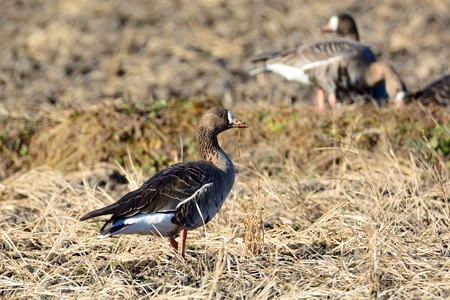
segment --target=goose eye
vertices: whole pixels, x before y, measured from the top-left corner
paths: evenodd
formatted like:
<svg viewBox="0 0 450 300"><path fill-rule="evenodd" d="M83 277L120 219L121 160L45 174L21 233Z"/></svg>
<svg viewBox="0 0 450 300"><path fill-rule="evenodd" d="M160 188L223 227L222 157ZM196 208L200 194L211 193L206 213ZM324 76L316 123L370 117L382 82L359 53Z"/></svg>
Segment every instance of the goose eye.
<svg viewBox="0 0 450 300"><path fill-rule="evenodd" d="M219 117L223 117L225 116L221 113L219 113L218 115Z"/></svg>

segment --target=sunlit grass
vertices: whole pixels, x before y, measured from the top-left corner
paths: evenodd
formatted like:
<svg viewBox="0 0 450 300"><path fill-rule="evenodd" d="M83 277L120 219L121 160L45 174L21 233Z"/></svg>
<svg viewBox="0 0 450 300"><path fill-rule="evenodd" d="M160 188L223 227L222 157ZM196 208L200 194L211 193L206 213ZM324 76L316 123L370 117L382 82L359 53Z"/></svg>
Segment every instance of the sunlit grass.
<svg viewBox="0 0 450 300"><path fill-rule="evenodd" d="M89 211L111 203L126 192L137 187L152 173L146 166L150 161L136 158L135 145L146 143L147 126L158 132L165 132L160 142L171 142L156 152L175 151L174 156L189 160L195 158L195 152L185 151L181 156L179 143L195 131L195 119L204 109L200 108L185 120L177 119L176 123L170 123L171 116L181 116L174 111L162 111L160 118L167 128L147 120L141 125L143 134L138 138L128 141L108 139L113 148L128 143L121 165L113 162L91 165L80 156L78 170L71 164L72 158L65 164L65 152L58 153L59 164L26 168L3 181L0 195L1 243L0 293L3 297L16 298L61 296L103 298L113 294L122 297L182 298L241 297L263 298L278 297L404 297L412 293L428 299L447 295L446 275L448 271L449 181L445 155L435 150L425 138L421 144L409 142L422 137L424 130L436 131L437 122L448 124L447 116L436 111L431 119L430 111L411 107L400 113L386 109L363 115L364 110L344 109L333 115L318 115L291 107L280 106L276 113L268 112L265 104L242 106L233 110L235 116L250 123L250 129L239 133L231 131L221 136L221 144L236 162L238 173L236 183L226 203L215 219L204 228L190 232L188 236L186 262L174 254L166 240L158 237L126 236L109 239L97 239L101 221L79 222L79 217ZM75 119L94 120L101 110L108 119L108 132L122 127L123 119L131 114L107 105L77 111ZM273 122L282 122L286 126L275 134L260 116L262 112L271 116ZM78 139L68 139L60 145L72 150L71 157L76 157L83 141ZM417 125L399 127L385 125L408 118ZM68 137L79 129L78 122L66 127ZM315 128L303 120L307 114L311 122L322 125ZM112 172L118 172L126 176L128 184L119 178ZM101 135L102 127L95 128L90 122L93 132ZM331 130L338 127L343 132L337 135ZM56 142L61 138L50 130ZM285 113L298 118L282 118ZM32 155L33 140L28 155Z"/></svg>

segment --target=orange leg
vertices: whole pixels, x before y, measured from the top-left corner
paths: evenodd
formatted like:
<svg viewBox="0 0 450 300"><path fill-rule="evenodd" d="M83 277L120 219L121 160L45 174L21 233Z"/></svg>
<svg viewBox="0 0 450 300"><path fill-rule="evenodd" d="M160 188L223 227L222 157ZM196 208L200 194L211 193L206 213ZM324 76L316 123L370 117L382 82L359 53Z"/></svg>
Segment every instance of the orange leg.
<svg viewBox="0 0 450 300"><path fill-rule="evenodd" d="M319 112L323 112L325 109L325 91L321 88L319 88L318 91L318 110Z"/></svg>
<svg viewBox="0 0 450 300"><path fill-rule="evenodd" d="M337 104L337 99L336 94L332 93L334 94L330 94L329 97L329 103L332 109L335 109Z"/></svg>
<svg viewBox="0 0 450 300"><path fill-rule="evenodd" d="M181 255L184 259L185 257L185 246L187 235L187 230L183 228L180 232L181 236Z"/></svg>

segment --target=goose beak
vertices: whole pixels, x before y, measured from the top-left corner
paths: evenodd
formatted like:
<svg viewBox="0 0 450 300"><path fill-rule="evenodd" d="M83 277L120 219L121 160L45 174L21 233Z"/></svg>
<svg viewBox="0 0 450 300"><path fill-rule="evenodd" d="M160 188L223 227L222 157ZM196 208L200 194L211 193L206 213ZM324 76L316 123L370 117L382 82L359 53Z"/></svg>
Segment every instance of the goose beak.
<svg viewBox="0 0 450 300"><path fill-rule="evenodd" d="M241 120L234 119L233 123L231 125L232 128L247 128L249 127L248 123L240 121Z"/></svg>
<svg viewBox="0 0 450 300"><path fill-rule="evenodd" d="M229 111L228 112L228 117L230 128L247 128L250 126L245 122L243 122L235 118L234 118L233 114Z"/></svg>
<svg viewBox="0 0 450 300"><path fill-rule="evenodd" d="M330 26L328 22L327 24L320 28L320 30L322 33L333 32L332 28Z"/></svg>

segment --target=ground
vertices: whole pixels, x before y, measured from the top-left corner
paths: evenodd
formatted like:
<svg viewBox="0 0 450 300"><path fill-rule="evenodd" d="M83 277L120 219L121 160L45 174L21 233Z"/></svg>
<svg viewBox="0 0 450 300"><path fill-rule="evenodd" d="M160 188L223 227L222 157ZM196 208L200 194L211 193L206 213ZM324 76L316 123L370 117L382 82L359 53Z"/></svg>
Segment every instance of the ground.
<svg viewBox="0 0 450 300"><path fill-rule="evenodd" d="M345 10L355 16L363 43L370 45L381 59L392 64L413 92L450 71L450 2L435 0L409 1L229 1L213 0L191 1L52 1L8 1L0 4L0 221L0 296L6 299L45 298L260 298L337 298L426 299L449 298L449 192L450 119L447 109L414 102L404 108L351 105L337 111L320 114L314 110L315 89L287 82L273 73L250 78L251 58L262 51L281 50L332 37L318 31L331 15ZM132 236L97 240L102 221L78 222L80 215L110 203L171 162L196 159L194 136L199 117L212 105L223 105L251 126L247 129L228 131L220 136L220 143L237 165L236 184L218 215L205 227L188 233L186 261L172 252L166 239Z"/></svg>

